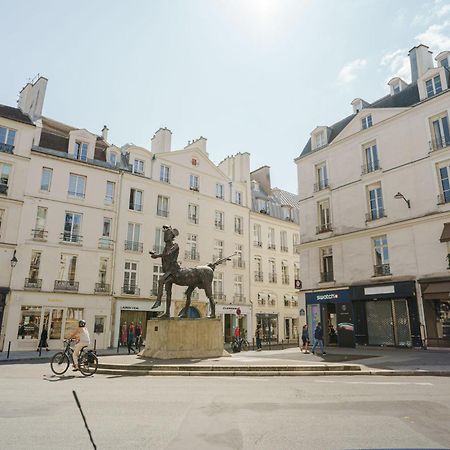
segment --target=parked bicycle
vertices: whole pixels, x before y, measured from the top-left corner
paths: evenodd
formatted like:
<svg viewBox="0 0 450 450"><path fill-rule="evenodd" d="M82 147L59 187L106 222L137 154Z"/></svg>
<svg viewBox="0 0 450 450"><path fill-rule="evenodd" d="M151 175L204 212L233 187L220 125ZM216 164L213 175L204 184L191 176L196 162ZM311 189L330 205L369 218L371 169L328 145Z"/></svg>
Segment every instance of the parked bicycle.
<svg viewBox="0 0 450 450"><path fill-rule="evenodd" d="M56 353L53 357L50 364L52 371L57 375L63 375L68 370L70 363L73 363L73 355L74 351L71 346L71 343L75 341L74 339L69 339L64 341L65 346L64 351ZM96 373L98 366L98 359L94 351L95 350L88 350L86 345L81 351L78 360L78 367L81 373L85 376L90 376Z"/></svg>

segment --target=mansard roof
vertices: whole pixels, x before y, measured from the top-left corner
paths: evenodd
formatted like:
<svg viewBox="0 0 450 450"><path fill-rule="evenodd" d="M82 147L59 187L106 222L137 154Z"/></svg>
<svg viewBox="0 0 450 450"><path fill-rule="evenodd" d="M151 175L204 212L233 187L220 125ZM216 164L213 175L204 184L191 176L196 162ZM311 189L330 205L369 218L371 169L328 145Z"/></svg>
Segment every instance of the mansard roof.
<svg viewBox="0 0 450 450"><path fill-rule="evenodd" d="M7 118L7 119L27 124L31 125L35 125L31 119L28 115L23 113L19 108L12 107L5 105L0 104L0 117Z"/></svg>

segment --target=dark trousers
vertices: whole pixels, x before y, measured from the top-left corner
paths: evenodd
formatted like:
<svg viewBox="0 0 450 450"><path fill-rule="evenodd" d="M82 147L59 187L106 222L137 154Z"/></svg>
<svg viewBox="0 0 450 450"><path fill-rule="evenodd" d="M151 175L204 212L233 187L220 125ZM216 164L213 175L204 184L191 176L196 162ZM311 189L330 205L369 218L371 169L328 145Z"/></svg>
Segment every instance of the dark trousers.
<svg viewBox="0 0 450 450"><path fill-rule="evenodd" d="M257 337L256 338L256 343L257 349L261 349L262 347L261 338Z"/></svg>

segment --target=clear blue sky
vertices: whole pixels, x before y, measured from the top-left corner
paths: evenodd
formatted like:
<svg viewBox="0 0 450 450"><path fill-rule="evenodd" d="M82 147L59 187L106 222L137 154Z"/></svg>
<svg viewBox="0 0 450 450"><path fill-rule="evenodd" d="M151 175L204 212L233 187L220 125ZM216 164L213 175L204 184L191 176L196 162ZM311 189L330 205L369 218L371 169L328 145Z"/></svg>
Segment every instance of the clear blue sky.
<svg viewBox="0 0 450 450"><path fill-rule="evenodd" d="M202 135L207 138L210 157L216 164L228 155L241 151L250 151L252 169L266 164L272 167L272 185L297 192L296 170L294 162L315 126L333 123L351 112L350 102L357 96L371 102L387 93L386 80L397 74L408 76L406 56L408 50L419 42L429 45L434 52L450 48L450 1L435 0L158 0L108 1L104 0L68 2L59 0L35 2L16 0L2 7L2 69L0 73L0 103L15 106L18 92L29 79L40 73L49 79L44 109L45 115L69 124L99 133L105 123L110 129L110 142L120 146L128 142L149 147L152 134L162 125L173 130L173 149L183 148L187 141Z"/></svg>

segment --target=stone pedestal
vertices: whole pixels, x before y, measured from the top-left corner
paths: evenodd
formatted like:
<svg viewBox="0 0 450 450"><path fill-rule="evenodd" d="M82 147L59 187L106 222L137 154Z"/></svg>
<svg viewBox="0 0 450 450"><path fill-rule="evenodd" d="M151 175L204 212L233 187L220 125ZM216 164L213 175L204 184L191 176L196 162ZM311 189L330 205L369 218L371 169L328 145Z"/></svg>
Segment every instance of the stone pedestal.
<svg viewBox="0 0 450 450"><path fill-rule="evenodd" d="M146 347L140 356L159 359L176 359L207 358L225 356L229 355L224 349L222 324L220 319L208 319L204 318L198 319L186 319L172 318L170 319L151 319L147 321Z"/></svg>

